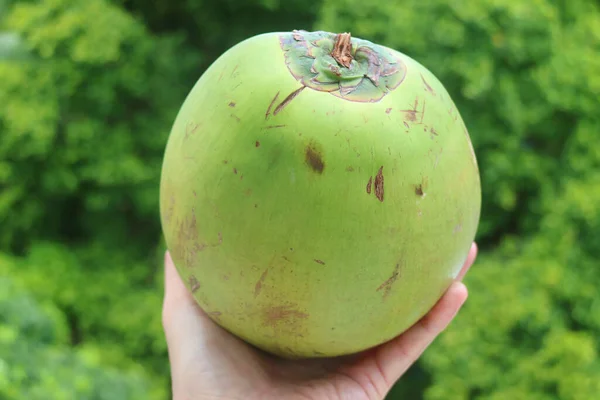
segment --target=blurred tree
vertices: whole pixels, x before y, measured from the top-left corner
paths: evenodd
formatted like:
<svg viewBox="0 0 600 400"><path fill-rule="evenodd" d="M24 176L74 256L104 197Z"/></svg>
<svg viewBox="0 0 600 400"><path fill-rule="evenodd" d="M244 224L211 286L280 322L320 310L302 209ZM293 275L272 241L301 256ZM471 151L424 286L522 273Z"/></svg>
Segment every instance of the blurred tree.
<svg viewBox="0 0 600 400"><path fill-rule="evenodd" d="M108 243L123 243L132 237L145 237L144 246L156 240L156 185L165 138L178 103L188 89L179 78L193 69L197 55L178 49L179 41L173 37L155 37L128 14L104 1L49 0L42 2L18 2L4 21L4 27L24 40L29 51L35 55L35 60L0 64L0 102L7 105L0 110L2 137L0 144L0 182L6 189L0 193L0 214L4 228L0 234L0 246L18 251L25 248L28 241L36 237L50 237L82 242L94 237ZM131 224L132 221L144 221L143 225Z"/></svg>
<svg viewBox="0 0 600 400"><path fill-rule="evenodd" d="M267 32L297 29L311 29L318 12L322 0L185 0L174 2L163 0L115 0L122 4L135 15L140 15L154 32L175 32L182 33L189 48L201 49L205 56L203 67L207 67L212 61L228 48L245 39L254 35Z"/></svg>
<svg viewBox="0 0 600 400"><path fill-rule="evenodd" d="M600 226L600 148L594 141L600 129L596 100L600 94L600 11L597 3L582 1L536 1L527 3L504 0L472 2L418 1L360 2L356 0L325 0L319 28L336 31L351 30L355 35L383 43L416 58L436 74L449 89L469 127L481 167L484 216L478 241L493 253L484 254L467 278L472 297L454 325L440 338L413 373L423 379L418 385L408 380L401 382L391 396L447 400L486 399L592 399L600 390L600 319L600 304L597 299Z"/></svg>
<svg viewBox="0 0 600 400"><path fill-rule="evenodd" d="M155 36L127 12L106 1L47 0L15 2L1 23L0 29L19 39L19 45L32 56L26 60L11 60L0 63L0 201L0 250L24 256L12 272L15 280L29 288L38 300L52 302L66 314L72 346L100 342L103 350L98 356L100 361L126 368L131 359L142 362L159 376L162 390L168 386L168 368L160 323L161 300L159 258L155 257L160 238L160 228L157 215L158 183L162 152L174 116L188 89L187 80L196 73L199 53L182 48L180 39L173 35ZM111 354L123 353L124 358L114 360Z"/></svg>
<svg viewBox="0 0 600 400"><path fill-rule="evenodd" d="M7 400L20 400L75 399L82 400L149 399L150 380L139 367L131 367L126 370L101 365L102 353L106 351L104 347L91 344L81 347L73 348L69 346L69 332L67 318L52 302L39 303L28 291L8 277L7 273L12 269L14 260L4 255L0 256L0 398Z"/></svg>

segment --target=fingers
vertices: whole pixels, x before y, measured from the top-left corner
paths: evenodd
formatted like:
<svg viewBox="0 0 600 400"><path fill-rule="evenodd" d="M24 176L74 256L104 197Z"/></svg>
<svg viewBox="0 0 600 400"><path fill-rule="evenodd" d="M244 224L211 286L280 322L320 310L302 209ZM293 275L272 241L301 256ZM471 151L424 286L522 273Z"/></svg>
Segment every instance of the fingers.
<svg viewBox="0 0 600 400"><path fill-rule="evenodd" d="M182 358L191 353L191 349L198 346L198 339L203 333L203 313L197 305L194 299L189 291L182 281L168 252L167 252L164 259L165 269L165 289L162 314L162 320L170 358L172 367L174 367L185 362Z"/></svg>
<svg viewBox="0 0 600 400"><path fill-rule="evenodd" d="M174 313L183 306L187 307L191 306L195 306L195 301L184 284L179 275L174 264L169 252L166 252L164 259L164 267L165 281L163 307L163 324L167 323L168 326L171 321L165 321L164 318L170 318L173 313Z"/></svg>
<svg viewBox="0 0 600 400"><path fill-rule="evenodd" d="M456 280L461 281L462 281L464 277L474 262L476 258L478 253L478 249L477 244L473 241L471 248L464 265L463 266L456 279Z"/></svg>
<svg viewBox="0 0 600 400"><path fill-rule="evenodd" d="M391 387L421 355L433 341L450 323L466 300L468 295L466 286L461 282L454 282L444 295L429 313L407 331L397 338L379 347L374 355L385 382Z"/></svg>

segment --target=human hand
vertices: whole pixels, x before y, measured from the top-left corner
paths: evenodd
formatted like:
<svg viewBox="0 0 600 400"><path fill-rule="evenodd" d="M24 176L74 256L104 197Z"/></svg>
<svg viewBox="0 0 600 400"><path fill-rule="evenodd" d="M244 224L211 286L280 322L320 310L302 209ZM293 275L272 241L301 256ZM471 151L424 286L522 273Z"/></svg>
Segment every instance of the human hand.
<svg viewBox="0 0 600 400"><path fill-rule="evenodd" d="M329 359L284 360L261 351L231 334L212 321L197 304L181 280L168 253L165 256L165 294L162 314L171 368L173 400L211 400L215 399L266 400L274 399L307 400L382 400L394 384L421 355L437 336L448 326L467 298L467 289L461 281L476 258L477 248L473 242L468 258L456 280L430 312L406 332L388 342L359 354Z"/></svg>

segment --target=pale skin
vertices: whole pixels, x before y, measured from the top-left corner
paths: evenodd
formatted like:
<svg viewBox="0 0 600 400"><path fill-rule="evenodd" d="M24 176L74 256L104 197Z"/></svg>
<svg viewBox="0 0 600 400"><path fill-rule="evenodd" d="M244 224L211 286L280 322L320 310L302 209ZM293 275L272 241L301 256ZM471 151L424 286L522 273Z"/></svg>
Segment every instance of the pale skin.
<svg viewBox="0 0 600 400"><path fill-rule="evenodd" d="M462 280L477 256L477 245L473 243L468 257L458 277L431 311L410 329L388 342L359 354L332 359L304 360L298 361L280 359L258 350L232 335L213 322L198 306L178 275L168 252L165 256L165 293L162 313L163 325L167 342L171 368L173 400L263 400L278 399L301 400L381 400L442 331L449 325L467 298L468 292Z"/></svg>

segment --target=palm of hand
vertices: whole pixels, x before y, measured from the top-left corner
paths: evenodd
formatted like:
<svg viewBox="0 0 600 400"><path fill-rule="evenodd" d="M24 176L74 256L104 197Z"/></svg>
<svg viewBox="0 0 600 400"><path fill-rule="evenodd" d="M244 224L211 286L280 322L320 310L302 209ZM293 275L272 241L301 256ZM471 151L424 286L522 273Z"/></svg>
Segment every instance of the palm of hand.
<svg viewBox="0 0 600 400"><path fill-rule="evenodd" d="M168 254L165 259L165 297L163 307L163 323L169 350L174 400L230 399L251 400L257 399L324 400L350 399L355 400L382 400L392 386L416 360L441 331L449 324L467 298L466 288L460 281L475 259L477 250L474 244L468 258L459 276L439 302L424 318L403 334L389 342L360 354L340 358L293 361L280 359L256 349L230 334L213 322L197 305L181 281Z"/></svg>

